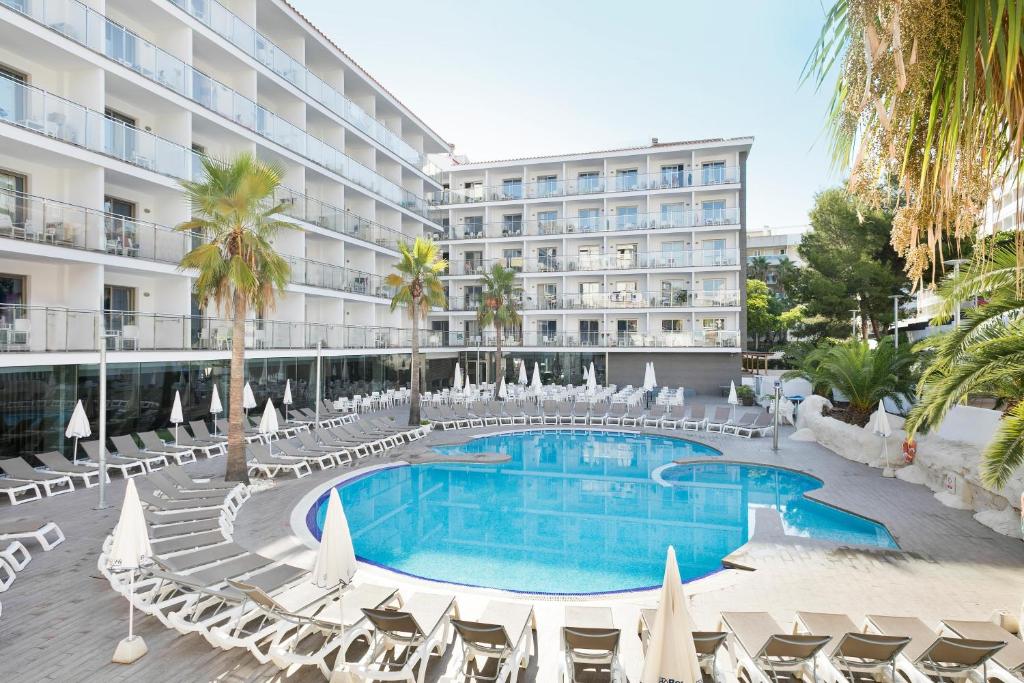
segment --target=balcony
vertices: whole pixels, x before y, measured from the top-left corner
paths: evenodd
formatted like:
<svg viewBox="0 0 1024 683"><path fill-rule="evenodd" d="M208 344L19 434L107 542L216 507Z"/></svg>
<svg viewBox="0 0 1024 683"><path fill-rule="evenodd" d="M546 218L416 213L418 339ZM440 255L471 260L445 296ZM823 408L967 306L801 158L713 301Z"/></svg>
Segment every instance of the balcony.
<svg viewBox="0 0 1024 683"><path fill-rule="evenodd" d="M134 166L178 179L195 180L201 178L203 156L191 149L108 117L69 100L0 75L4 93L0 101L0 121L27 130L128 163ZM285 214L329 230L354 237L396 251L400 242L405 240L404 234L342 209L282 187L275 198L284 205Z"/></svg>
<svg viewBox="0 0 1024 683"><path fill-rule="evenodd" d="M173 91L249 130L342 177L420 216L427 216L427 201L387 179L338 150L221 83L204 74L76 0L51 0L35 3L25 3L20 0L0 0L0 5L23 15Z"/></svg>
<svg viewBox="0 0 1024 683"><path fill-rule="evenodd" d="M154 351L231 350L233 326L232 320L209 317L117 311L83 310L49 307L0 305L0 353L31 352L97 352L100 328L105 331L105 343L109 351ZM364 349L409 348L411 331L397 328L357 326L322 323L261 320L246 320L245 325L245 344L247 349L316 349L318 341L325 349Z"/></svg>
<svg viewBox="0 0 1024 683"><path fill-rule="evenodd" d="M425 172L426 157L418 152L394 132L314 74L300 62L289 55L267 38L215 0L169 0L175 5L206 26L261 64L280 76L347 122L410 164Z"/></svg>
<svg viewBox="0 0 1024 683"><path fill-rule="evenodd" d="M0 208L0 237L35 243L167 263L177 266L183 256L202 240L200 236L168 227L20 193L0 190L0 206L10 208L7 212ZM385 284L382 276L307 259L285 257L291 267L290 282L337 291L387 299L393 295L393 288Z"/></svg>
<svg viewBox="0 0 1024 683"><path fill-rule="evenodd" d="M739 183L740 167L710 166L686 171L584 176L573 179L547 180L522 183L506 183L496 186L444 190L428 194L428 201L433 206L446 206L486 202L518 201L537 199L548 199L609 193L642 192L661 190L712 187Z"/></svg>
<svg viewBox="0 0 1024 683"><path fill-rule="evenodd" d="M701 227L739 226L739 211L736 207L711 210L681 211L653 213L561 218L545 220L529 219L512 222L507 221L488 223L463 223L448 227L444 240L487 239L569 235Z"/></svg>
<svg viewBox="0 0 1024 683"><path fill-rule="evenodd" d="M579 294L525 295L519 303L520 311L564 311L614 309L628 309L637 310L671 308L702 308L739 307L740 295L739 290L720 290L709 292L692 292L682 289L675 289L670 291L646 292L624 291ZM476 312L480 303L479 296L465 295L461 297L451 297L448 301L448 310L454 312Z"/></svg>
<svg viewBox="0 0 1024 683"><path fill-rule="evenodd" d="M449 259L447 276L478 276L488 272L496 264L523 273L573 273L580 272L708 267L715 268L735 267L739 264L738 249L717 250L689 250L666 252L655 252L629 255L616 253L569 256L544 256L533 258L518 257L485 259Z"/></svg>
<svg viewBox="0 0 1024 683"><path fill-rule="evenodd" d="M631 348L739 348L739 332L732 330L699 330L695 332L686 331L671 333L662 332L647 334L632 332L565 334L544 335L540 333L529 332L506 335L502 341L503 348L526 347L544 347ZM497 339L493 332L486 332L482 335L468 335L462 332L447 332L425 331L421 340L421 348L493 348Z"/></svg>

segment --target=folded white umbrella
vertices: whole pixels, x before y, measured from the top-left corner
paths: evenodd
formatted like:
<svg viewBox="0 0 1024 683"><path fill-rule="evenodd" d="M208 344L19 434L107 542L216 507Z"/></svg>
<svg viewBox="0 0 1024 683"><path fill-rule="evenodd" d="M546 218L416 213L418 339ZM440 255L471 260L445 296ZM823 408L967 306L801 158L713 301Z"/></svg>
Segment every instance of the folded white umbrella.
<svg viewBox="0 0 1024 683"><path fill-rule="evenodd" d="M591 362L587 379L587 387L588 393L592 395L596 393L597 387L596 372L593 361Z"/></svg>
<svg viewBox="0 0 1024 683"><path fill-rule="evenodd" d="M272 399L268 398L259 426L259 432L267 435L268 453L272 454L271 438L279 429L279 423Z"/></svg>
<svg viewBox="0 0 1024 683"><path fill-rule="evenodd" d="M583 385L586 385L585 386L589 385L589 371L587 366L584 366L583 371Z"/></svg>
<svg viewBox="0 0 1024 683"><path fill-rule="evenodd" d="M880 399L878 407L871 420L872 433L881 437L883 448L883 453L886 465L883 471L883 476L893 476L894 473L890 467L887 448L887 439L892 433L891 425L888 419L888 414L884 406L884 402Z"/></svg>
<svg viewBox="0 0 1024 683"><path fill-rule="evenodd" d="M178 445L178 427L184 420L180 394L180 392L176 390L174 399L170 415L170 421L175 427L175 445Z"/></svg>
<svg viewBox="0 0 1024 683"><path fill-rule="evenodd" d="M540 376L539 363L535 362L533 370L532 380L531 384L531 388L538 394L542 391L542 384Z"/></svg>
<svg viewBox="0 0 1024 683"><path fill-rule="evenodd" d="M652 626L641 679L641 683L658 683L662 681L673 681L691 683L703 680L692 636L694 625L687 608L685 593L678 570L674 548L670 546L667 555L665 573L655 620Z"/></svg>
<svg viewBox="0 0 1024 683"><path fill-rule="evenodd" d="M453 387L452 387L454 391L461 391L463 388L463 378L461 368L459 363L457 362L455 366L453 383Z"/></svg>
<svg viewBox="0 0 1024 683"><path fill-rule="evenodd" d="M292 404L293 400L291 391L290 386L290 379L286 380L286 385L283 397L282 402L286 407L285 418L287 422L288 419L288 406Z"/></svg>
<svg viewBox="0 0 1024 683"><path fill-rule="evenodd" d="M652 390L655 386L653 374L653 368L651 363L647 363L645 366L645 372L644 377L643 388L646 392Z"/></svg>
<svg viewBox="0 0 1024 683"><path fill-rule="evenodd" d="M223 411L223 407L219 396L218 387L214 382L211 396L210 413L215 416ZM217 435L217 423L215 417L214 422L214 435Z"/></svg>
<svg viewBox="0 0 1024 683"><path fill-rule="evenodd" d="M653 361L652 360L649 364L652 388L658 386L655 369Z"/></svg>
<svg viewBox="0 0 1024 683"><path fill-rule="evenodd" d="M730 390L727 401L732 406L730 420L733 420L735 416L735 406L739 404L739 401L736 390L735 383L732 379L730 382Z"/></svg>
<svg viewBox="0 0 1024 683"><path fill-rule="evenodd" d="M499 383L498 397L504 400L508 400L508 393L505 380L504 378L500 378Z"/></svg>
<svg viewBox="0 0 1024 683"><path fill-rule="evenodd" d="M79 439L87 437L91 435L91 428L81 400L78 400L71 416L65 432L66 438L75 438L75 446L74 450L73 461L77 461L78 445Z"/></svg>
<svg viewBox="0 0 1024 683"><path fill-rule="evenodd" d="M146 651L146 647L141 638L136 639L133 630L133 606L134 580L137 570L149 563L152 553L145 517L138 495L134 479L129 479L117 526L114 531L111 547L106 559L107 565L112 571L126 571L130 572L129 615L129 636L119 644L113 661L128 663L142 656Z"/></svg>
<svg viewBox="0 0 1024 683"><path fill-rule="evenodd" d="M351 581L357 569L357 565L349 527L337 490L332 488L329 493L328 504L321 535L320 544L315 563L310 579L315 586L326 589L337 588L339 593L339 620L342 630L340 641L344 643L344 608L342 591Z"/></svg>
<svg viewBox="0 0 1024 683"><path fill-rule="evenodd" d="M524 386L529 383L528 375L526 367L524 360L519 360L519 368L518 383Z"/></svg>
<svg viewBox="0 0 1024 683"><path fill-rule="evenodd" d="M243 390L242 407L247 410L252 409L257 407L257 403L250 385L247 381Z"/></svg>

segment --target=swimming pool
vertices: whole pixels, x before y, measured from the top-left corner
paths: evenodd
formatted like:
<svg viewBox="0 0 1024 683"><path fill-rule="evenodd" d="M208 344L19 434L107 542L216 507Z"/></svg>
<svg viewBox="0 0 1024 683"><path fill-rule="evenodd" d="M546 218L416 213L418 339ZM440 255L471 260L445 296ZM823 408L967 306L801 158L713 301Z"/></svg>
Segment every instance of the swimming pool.
<svg viewBox="0 0 1024 683"><path fill-rule="evenodd" d="M853 544L898 547L881 524L804 498L803 493L821 487L818 479L780 468L705 461L721 456L716 449L686 440L634 433L580 430L532 430L483 437L459 446L435 447L443 454L493 452L509 454L511 461L498 465L442 463L381 469L339 485L358 558L404 573L440 581L537 593L594 593L646 588L660 584L667 545L674 544L684 580L691 580L721 569L721 559L750 539L757 508L777 509L786 534ZM307 526L317 539L326 507L326 493L307 514ZM701 460L693 464L664 466L678 459Z"/></svg>

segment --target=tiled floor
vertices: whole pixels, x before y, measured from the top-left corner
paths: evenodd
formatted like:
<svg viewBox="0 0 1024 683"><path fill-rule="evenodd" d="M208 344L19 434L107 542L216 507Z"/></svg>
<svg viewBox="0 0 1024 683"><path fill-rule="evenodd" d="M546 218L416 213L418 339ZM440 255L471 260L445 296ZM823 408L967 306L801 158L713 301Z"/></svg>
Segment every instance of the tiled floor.
<svg viewBox="0 0 1024 683"><path fill-rule="evenodd" d="M745 570L727 570L688 586L696 622L703 627L715 627L720 610L766 610L788 625L796 609L845 612L857 619L874 612L916 615L931 623L943 617L986 618L997 607L1016 611L1024 598L1024 543L1003 537L975 522L969 513L943 507L926 488L881 477L878 471L843 459L816 445L788 440L786 431L778 453L771 452L771 439L746 439L702 433L693 437L721 449L726 459L777 465L808 472L825 482L813 497L884 522L901 545L901 551L850 549L779 535L779 525L765 519L751 542L728 559ZM97 511L95 488L16 508L0 504L0 519L33 516L59 521L69 540L49 553L35 552L33 561L8 592L0 594L0 680L166 681L323 680L317 671L299 671L290 677L270 666L261 666L246 652L214 650L198 636L179 637L150 618L139 619L137 626L151 652L132 666L116 666L108 660L127 627L127 603L110 589L95 568L99 546L114 524L125 485L118 478L110 488L111 509ZM246 547L273 557L311 565L313 553L292 534L289 515L302 497L343 473L335 468L297 481L286 479L246 503L236 523L235 540ZM566 601L542 597L532 601L537 608L539 654L525 677L529 680L555 681L558 633ZM623 634L622 654L631 680L639 680L641 653L635 630L639 606L654 606L655 592L588 601L611 606ZM372 568L362 568L363 580L394 582L406 593L416 590L446 592L449 588L400 577ZM465 589L456 592L464 616L473 616L494 592ZM426 443L458 442L483 430L433 433ZM189 467L202 475L222 472L222 458ZM439 680L449 660L433 661L426 679ZM401 457L402 449L389 454L387 460Z"/></svg>

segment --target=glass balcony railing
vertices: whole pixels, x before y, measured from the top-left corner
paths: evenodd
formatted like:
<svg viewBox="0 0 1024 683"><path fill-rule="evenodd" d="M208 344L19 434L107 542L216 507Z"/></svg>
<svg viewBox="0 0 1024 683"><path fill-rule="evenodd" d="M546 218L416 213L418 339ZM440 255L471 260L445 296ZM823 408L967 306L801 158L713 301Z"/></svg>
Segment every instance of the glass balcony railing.
<svg viewBox="0 0 1024 683"><path fill-rule="evenodd" d="M715 186L739 183L740 167L713 165L682 171L647 173L622 173L606 175L585 175L570 179L551 179L531 182L507 183L487 187L479 186L463 189L451 189L430 193L428 197L431 205L452 205L493 201L514 201L609 193L633 192Z"/></svg>
<svg viewBox="0 0 1024 683"><path fill-rule="evenodd" d="M502 348L521 347L556 347L643 348L739 348L739 332L734 330L700 330L694 331L665 332L649 333L626 332L567 334L547 334L536 332L525 332L517 334L507 334L502 340ZM495 346L497 340L494 332L486 332L480 336L457 332L426 331L421 338L421 348L490 348Z"/></svg>
<svg viewBox="0 0 1024 683"><path fill-rule="evenodd" d="M536 236L548 236L626 231L739 225L739 210L734 207L721 209L629 214L542 219L527 219L486 223L461 223L448 227L444 239L452 240Z"/></svg>
<svg viewBox="0 0 1024 683"><path fill-rule="evenodd" d="M420 215L427 216L427 203L425 199L382 176L340 151L285 120L248 98L201 72L76 0L0 0L0 4L21 14L110 59L285 148L373 193Z"/></svg>
<svg viewBox="0 0 1024 683"><path fill-rule="evenodd" d="M200 316L143 313L132 311L78 310L56 307L0 305L0 352L71 352L98 351L99 333L102 328L107 349L113 351L158 351L229 350L232 344L233 324L232 320ZM409 348L411 341L411 331L398 328L252 319L245 322L245 346L251 349L315 349L318 342L326 349L364 349Z"/></svg>
<svg viewBox="0 0 1024 683"><path fill-rule="evenodd" d="M101 113L47 92L0 75L0 122L7 123L103 154L148 170L180 179L195 180L203 176L202 155L186 147L110 118ZM285 205L285 214L327 229L394 250L405 237L402 233L316 199L282 187L277 194L277 200Z"/></svg>
<svg viewBox="0 0 1024 683"><path fill-rule="evenodd" d="M346 121L427 175L426 158L398 135L342 94L314 74L300 62L289 55L269 39L215 0L169 0L175 5L206 26L251 57L283 78Z"/></svg>
<svg viewBox="0 0 1024 683"><path fill-rule="evenodd" d="M202 241L200 236L160 225L16 192L0 190L0 237L115 255L163 262L177 265L185 254ZM308 259L286 257L291 267L290 282L298 284L390 300L394 290L385 284L383 276Z"/></svg>
<svg viewBox="0 0 1024 683"><path fill-rule="evenodd" d="M567 273L612 270L687 268L694 267L730 267L738 265L738 250L734 249L716 250L689 250L632 254L615 253L568 256L542 256L534 258L508 257L485 259L449 259L449 268L446 275L481 275L489 271L495 263L517 272L534 273Z"/></svg>
<svg viewBox="0 0 1024 683"><path fill-rule="evenodd" d="M706 308L731 307L739 306L740 296L738 290L723 290L692 292L681 288L654 292L624 291L563 294L525 294L519 304L520 311L562 311L606 309ZM478 310L480 302L479 296L465 295L461 297L449 297L448 310L458 312L474 312Z"/></svg>

